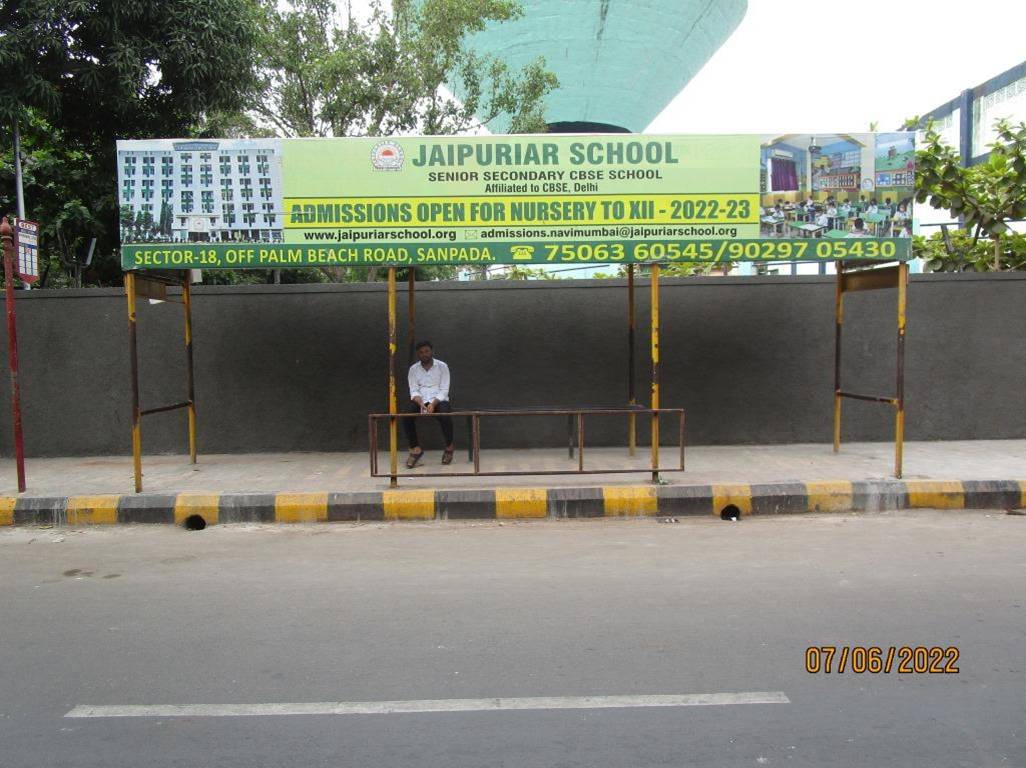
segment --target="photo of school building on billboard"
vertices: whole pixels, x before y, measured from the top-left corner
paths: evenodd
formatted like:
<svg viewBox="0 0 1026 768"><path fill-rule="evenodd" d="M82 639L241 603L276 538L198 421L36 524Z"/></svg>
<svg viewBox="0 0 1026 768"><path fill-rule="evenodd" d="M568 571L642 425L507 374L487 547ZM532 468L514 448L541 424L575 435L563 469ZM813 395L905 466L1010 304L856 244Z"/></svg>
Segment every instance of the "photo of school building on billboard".
<svg viewBox="0 0 1026 768"><path fill-rule="evenodd" d="M903 132L879 134L794 134L766 137L761 148L761 233L768 237L816 237L839 238L870 237L910 237L912 232L912 206L914 195L914 133Z"/></svg>
<svg viewBox="0 0 1026 768"><path fill-rule="evenodd" d="M283 227L280 141L274 139L238 140L162 140L119 142L117 155L121 242L281 242Z"/></svg>

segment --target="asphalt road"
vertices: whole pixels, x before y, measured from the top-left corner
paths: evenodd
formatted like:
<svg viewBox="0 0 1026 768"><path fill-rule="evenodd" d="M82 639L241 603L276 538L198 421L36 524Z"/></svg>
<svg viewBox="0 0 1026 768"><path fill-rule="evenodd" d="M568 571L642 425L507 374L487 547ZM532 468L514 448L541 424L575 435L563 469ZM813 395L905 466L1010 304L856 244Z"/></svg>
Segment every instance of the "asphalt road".
<svg viewBox="0 0 1026 768"><path fill-rule="evenodd" d="M809 516L663 524L653 520L510 523L214 527L198 533L154 526L100 530L5 530L0 533L0 767L144 768L151 766L514 767L787 766L1026 766L1026 517L949 511L862 516ZM236 716L66 717L76 706L242 705L545 697L708 694L779 691L788 703L671 707ZM808 674L804 650L809 646L958 646L958 674Z"/></svg>

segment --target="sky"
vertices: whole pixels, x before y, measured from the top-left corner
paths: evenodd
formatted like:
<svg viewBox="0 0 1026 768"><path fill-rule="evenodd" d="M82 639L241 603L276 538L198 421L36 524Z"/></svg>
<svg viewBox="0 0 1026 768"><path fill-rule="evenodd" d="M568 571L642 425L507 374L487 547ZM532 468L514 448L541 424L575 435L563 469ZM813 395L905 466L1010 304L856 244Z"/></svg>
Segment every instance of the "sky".
<svg viewBox="0 0 1026 768"><path fill-rule="evenodd" d="M763 133L865 131L874 120L882 131L897 129L908 117L923 114L1026 59L1026 0L855 0L851 2L783 0L749 0L747 13L735 32L696 76L648 127L646 133L758 132Z"/></svg>
<svg viewBox="0 0 1026 768"><path fill-rule="evenodd" d="M908 117L924 114L1026 59L1026 0L748 0L748 9L738 28L680 93L646 129L645 133L836 133L868 131L872 121L883 131L898 130ZM353 0L354 9L363 7L366 0Z"/></svg>

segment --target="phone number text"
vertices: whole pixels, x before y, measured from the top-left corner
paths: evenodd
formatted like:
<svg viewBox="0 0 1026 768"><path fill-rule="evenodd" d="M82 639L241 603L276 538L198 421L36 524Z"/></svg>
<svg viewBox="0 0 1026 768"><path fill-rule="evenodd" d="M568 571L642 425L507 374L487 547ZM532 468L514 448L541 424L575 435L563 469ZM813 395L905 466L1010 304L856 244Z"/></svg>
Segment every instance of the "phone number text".
<svg viewBox="0 0 1026 768"><path fill-rule="evenodd" d="M874 239L843 241L811 239L807 240L780 241L776 240L727 241L645 242L632 244L616 243L571 243L543 245L545 262L664 262L784 261L858 259L894 259L907 258L907 250L900 248L896 240Z"/></svg>

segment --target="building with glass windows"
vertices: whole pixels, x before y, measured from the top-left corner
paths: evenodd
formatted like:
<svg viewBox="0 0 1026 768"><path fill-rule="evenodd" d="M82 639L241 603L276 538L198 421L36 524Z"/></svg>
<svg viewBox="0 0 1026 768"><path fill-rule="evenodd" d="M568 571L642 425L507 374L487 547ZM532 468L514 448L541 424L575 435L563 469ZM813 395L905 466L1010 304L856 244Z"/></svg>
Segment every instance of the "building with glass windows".
<svg viewBox="0 0 1026 768"><path fill-rule="evenodd" d="M132 141L132 150L118 148L118 179L122 241L211 242L282 242L281 148L276 139L259 140Z"/></svg>
<svg viewBox="0 0 1026 768"><path fill-rule="evenodd" d="M958 96L922 116L919 128L924 129L927 122L932 122L932 127L949 144L958 148L963 166L975 165L989 158L989 145L996 140L995 123L1001 117L1015 122L1026 120L1026 61L1015 66L974 87L963 90Z"/></svg>

